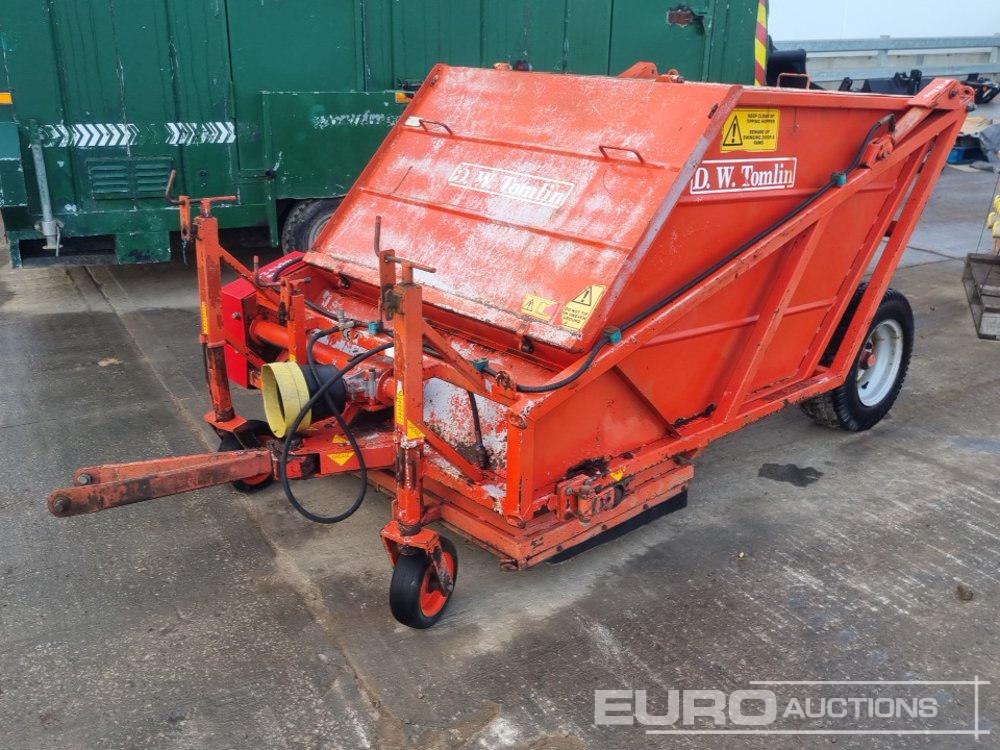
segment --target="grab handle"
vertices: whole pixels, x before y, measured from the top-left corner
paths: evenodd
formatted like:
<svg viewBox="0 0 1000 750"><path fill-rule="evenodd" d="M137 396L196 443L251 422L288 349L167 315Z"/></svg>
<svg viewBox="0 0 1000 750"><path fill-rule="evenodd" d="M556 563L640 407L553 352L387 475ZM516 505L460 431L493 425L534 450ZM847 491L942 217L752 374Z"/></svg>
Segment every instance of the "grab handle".
<svg viewBox="0 0 1000 750"><path fill-rule="evenodd" d="M447 132L448 135L454 135L452 130L446 123L420 118L420 125L425 131L430 132L430 131L427 127L428 124L437 126Z"/></svg>
<svg viewBox="0 0 1000 750"><path fill-rule="evenodd" d="M635 149L627 147L612 146L606 145L599 145L599 149L604 157L610 160L623 161L630 162L634 161L643 164L645 161L640 153ZM613 153L625 153L633 155L634 159L623 158L612 156Z"/></svg>

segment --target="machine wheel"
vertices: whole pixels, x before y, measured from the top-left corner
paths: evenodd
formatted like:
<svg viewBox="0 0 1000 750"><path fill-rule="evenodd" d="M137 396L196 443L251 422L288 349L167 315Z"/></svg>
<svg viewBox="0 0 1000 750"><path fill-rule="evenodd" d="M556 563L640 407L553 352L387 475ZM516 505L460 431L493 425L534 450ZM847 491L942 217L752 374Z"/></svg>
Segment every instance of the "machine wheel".
<svg viewBox="0 0 1000 750"><path fill-rule="evenodd" d="M391 613L400 623L416 629L428 628L440 619L454 591L446 593L441 590L430 559L419 550L411 554L400 554L393 572L389 597ZM457 581L458 565L457 549L450 540L440 537L444 558L450 570L453 582Z"/></svg>
<svg viewBox="0 0 1000 750"><path fill-rule="evenodd" d="M231 483L234 488L243 493L252 494L265 488L273 482L274 478L270 472L241 480L236 480ZM247 425L252 434L258 439L259 445L263 446L264 440L274 438L267 423L260 420L248 420ZM218 450L220 452L239 451L245 448L233 433L222 437Z"/></svg>
<svg viewBox="0 0 1000 750"><path fill-rule="evenodd" d="M802 408L813 420L822 425L857 432L869 429L879 422L891 409L903 384L912 352L914 325L912 310L905 296L889 288L878 307L862 346L844 383L833 390L803 403ZM838 347L863 292L862 286L856 294L833 341Z"/></svg>
<svg viewBox="0 0 1000 750"><path fill-rule="evenodd" d="M291 210L285 220L281 236L281 244L283 253L287 254L294 251L307 251L311 249L342 200L342 198L329 198L298 202Z"/></svg>

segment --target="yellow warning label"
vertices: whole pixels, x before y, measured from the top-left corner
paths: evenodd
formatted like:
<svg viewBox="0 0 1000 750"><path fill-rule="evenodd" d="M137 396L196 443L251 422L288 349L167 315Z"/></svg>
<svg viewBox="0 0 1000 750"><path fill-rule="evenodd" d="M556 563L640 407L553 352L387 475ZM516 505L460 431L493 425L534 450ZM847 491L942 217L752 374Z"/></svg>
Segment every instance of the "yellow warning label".
<svg viewBox="0 0 1000 750"><path fill-rule="evenodd" d="M521 313L528 316L548 322L552 320L555 310L556 302L533 294L526 294L522 302L521 309Z"/></svg>
<svg viewBox="0 0 1000 750"><path fill-rule="evenodd" d="M0 104L4 105L8 105L12 104L12 94L9 92L0 92Z"/></svg>
<svg viewBox="0 0 1000 750"><path fill-rule="evenodd" d="M355 454L353 450L347 450L349 451L344 451L328 454L328 457L339 465L343 466L354 457Z"/></svg>
<svg viewBox="0 0 1000 750"><path fill-rule="evenodd" d="M207 303L203 302L201 304L201 315L202 333L206 335L208 334L208 316Z"/></svg>
<svg viewBox="0 0 1000 750"><path fill-rule="evenodd" d="M416 426L412 420L406 419L405 410L405 399L403 390L399 388L396 394L394 413L396 423L401 426L405 425L407 438L413 440L424 438L425 434Z"/></svg>
<svg viewBox="0 0 1000 750"><path fill-rule="evenodd" d="M617 469L610 472L611 477L617 482L621 480L624 475L624 469Z"/></svg>
<svg viewBox="0 0 1000 750"><path fill-rule="evenodd" d="M722 152L742 151L753 152L772 152L777 151L780 115L780 109L736 109L731 113L724 126L721 147Z"/></svg>
<svg viewBox="0 0 1000 750"><path fill-rule="evenodd" d="M403 392L400 387L397 391L395 403L395 422L400 425L405 425L405 398Z"/></svg>
<svg viewBox="0 0 1000 750"><path fill-rule="evenodd" d="M348 444L349 442L345 436L341 435L334 435L330 442L337 444Z"/></svg>
<svg viewBox="0 0 1000 750"><path fill-rule="evenodd" d="M589 285L572 300L563 306L561 316L561 325L572 330L581 330L587 322L606 290L606 285Z"/></svg>

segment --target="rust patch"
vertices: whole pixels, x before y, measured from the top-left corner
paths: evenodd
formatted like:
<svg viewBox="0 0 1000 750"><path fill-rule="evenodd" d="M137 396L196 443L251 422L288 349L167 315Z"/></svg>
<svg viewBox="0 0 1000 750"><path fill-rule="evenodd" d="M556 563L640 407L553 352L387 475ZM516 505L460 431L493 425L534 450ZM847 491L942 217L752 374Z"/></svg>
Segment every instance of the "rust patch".
<svg viewBox="0 0 1000 750"><path fill-rule="evenodd" d="M696 22L701 23L702 17L696 13L689 7L685 5L680 5L676 7L668 10L667 21L669 25L684 27Z"/></svg>

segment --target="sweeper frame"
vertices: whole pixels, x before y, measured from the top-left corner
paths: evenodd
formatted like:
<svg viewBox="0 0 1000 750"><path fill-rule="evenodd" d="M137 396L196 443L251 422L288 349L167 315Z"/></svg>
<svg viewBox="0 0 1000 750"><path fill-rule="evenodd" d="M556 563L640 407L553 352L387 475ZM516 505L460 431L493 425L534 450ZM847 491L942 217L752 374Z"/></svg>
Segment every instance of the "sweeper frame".
<svg viewBox="0 0 1000 750"><path fill-rule="evenodd" d="M954 81L938 80L911 98L687 83L641 62L617 79L436 66L315 245L262 268L246 268L220 245L212 204L229 198L179 199L182 237L196 241L203 351L212 409L205 417L223 439L218 453L83 468L48 501L52 514L67 517L229 482L249 491L279 480L294 508L311 520L332 524L352 514L365 494L339 515L322 516L296 499L291 480L354 473L392 495L392 518L380 532L394 569L389 602L397 620L425 628L442 616L459 572L456 547L431 527L437 521L499 555L502 568L521 569L573 549L627 522L653 512L688 489L695 458L710 442L795 402L820 423L858 431L872 426L888 412L900 389L912 347L913 321L908 302L888 285L970 105L973 91ZM230 384L262 389L267 423L246 419L233 409ZM224 266L239 277L224 284Z"/></svg>

